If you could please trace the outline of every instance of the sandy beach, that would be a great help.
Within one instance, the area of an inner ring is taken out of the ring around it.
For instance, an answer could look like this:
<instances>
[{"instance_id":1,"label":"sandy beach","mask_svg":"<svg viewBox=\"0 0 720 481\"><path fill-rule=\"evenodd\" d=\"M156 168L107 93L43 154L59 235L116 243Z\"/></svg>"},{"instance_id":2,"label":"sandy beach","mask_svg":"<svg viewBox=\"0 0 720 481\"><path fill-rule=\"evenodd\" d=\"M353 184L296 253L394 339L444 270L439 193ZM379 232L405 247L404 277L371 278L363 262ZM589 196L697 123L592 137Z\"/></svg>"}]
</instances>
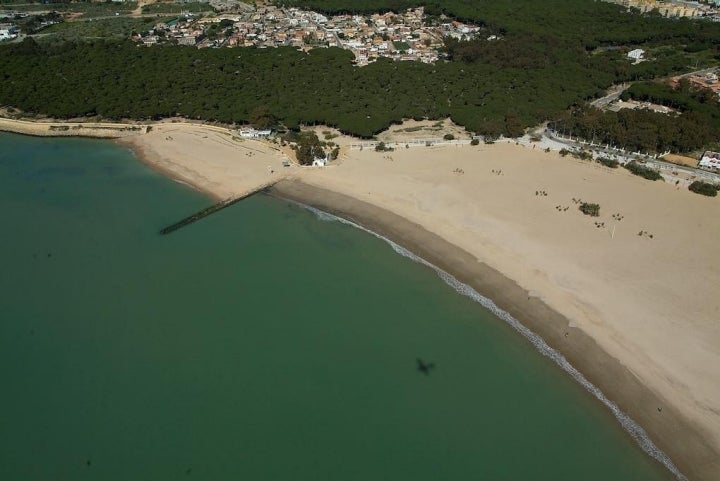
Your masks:
<instances>
[{"instance_id":1,"label":"sandy beach","mask_svg":"<svg viewBox=\"0 0 720 481\"><path fill-rule=\"evenodd\" d=\"M174 178L182 181L218 199L240 196L276 182L298 170L294 165L283 167L283 160L289 157L278 147L265 142L240 138L226 128L179 122L154 123L152 129L146 134L122 138L117 141L134 149L144 162Z\"/></svg>"},{"instance_id":2,"label":"sandy beach","mask_svg":"<svg viewBox=\"0 0 720 481\"><path fill-rule=\"evenodd\" d=\"M648 432L651 438L691 481L720 479L720 298L715 291L720 283L720 258L714 253L720 233L720 200L697 195L670 183L646 181L622 169L611 169L527 146L508 143L419 147L383 152L343 148L339 159L326 168L281 166L287 154L273 143L236 139L229 130L218 127L168 122L153 125L149 133L138 134L119 140L134 149L146 163L217 198L226 198L283 180L272 188L272 194L306 203L353 220L397 242L476 289L541 336ZM600 217L588 217L579 211L580 201L600 204Z\"/></svg>"}]
</instances>

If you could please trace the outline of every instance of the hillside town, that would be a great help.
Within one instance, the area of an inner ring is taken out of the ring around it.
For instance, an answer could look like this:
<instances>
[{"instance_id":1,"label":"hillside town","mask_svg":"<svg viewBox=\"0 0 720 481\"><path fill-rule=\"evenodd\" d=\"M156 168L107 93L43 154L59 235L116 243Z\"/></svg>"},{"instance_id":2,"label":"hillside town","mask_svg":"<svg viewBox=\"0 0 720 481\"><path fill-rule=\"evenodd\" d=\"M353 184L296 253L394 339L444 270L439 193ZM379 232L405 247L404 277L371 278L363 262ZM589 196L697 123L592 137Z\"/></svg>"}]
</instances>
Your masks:
<instances>
[{"instance_id":1,"label":"hillside town","mask_svg":"<svg viewBox=\"0 0 720 481\"><path fill-rule=\"evenodd\" d=\"M647 13L654 12L665 17L681 17L690 18L711 17L715 20L720 19L719 13L717 8L720 4L720 0L706 0L702 2L695 1L675 0L609 0L614 3L630 8L638 9L641 13Z\"/></svg>"},{"instance_id":2,"label":"hillside town","mask_svg":"<svg viewBox=\"0 0 720 481\"><path fill-rule=\"evenodd\" d=\"M370 16L352 15L340 15L329 17L316 12L269 5L241 13L222 14L198 18L189 13L171 21L158 23L151 31L134 33L133 39L146 45L162 43L174 43L201 48L240 47L266 48L288 46L306 50L316 48L339 47L353 52L356 65L361 66L371 63L382 57L398 60L416 61L431 63L439 59L444 36L460 39L470 39L479 36L480 27L444 18L429 20L422 7L407 10L403 13L374 14ZM496 36L488 36L489 41L496 40Z\"/></svg>"}]
</instances>

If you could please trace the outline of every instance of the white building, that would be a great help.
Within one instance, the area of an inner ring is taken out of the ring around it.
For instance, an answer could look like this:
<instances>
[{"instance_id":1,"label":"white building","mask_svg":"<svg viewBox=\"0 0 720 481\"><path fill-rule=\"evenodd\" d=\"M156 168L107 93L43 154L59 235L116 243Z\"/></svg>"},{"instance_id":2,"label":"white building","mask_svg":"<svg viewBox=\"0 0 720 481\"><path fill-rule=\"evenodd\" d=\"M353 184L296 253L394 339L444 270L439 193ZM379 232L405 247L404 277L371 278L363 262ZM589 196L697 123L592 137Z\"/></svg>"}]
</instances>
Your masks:
<instances>
[{"instance_id":1,"label":"white building","mask_svg":"<svg viewBox=\"0 0 720 481\"><path fill-rule=\"evenodd\" d=\"M245 138L256 139L261 138L265 138L269 137L272 133L272 131L268 129L267 130L245 129L241 129L238 133L240 137Z\"/></svg>"},{"instance_id":2,"label":"white building","mask_svg":"<svg viewBox=\"0 0 720 481\"><path fill-rule=\"evenodd\" d=\"M17 29L14 25L6 24L0 24L0 40L7 40L17 38Z\"/></svg>"},{"instance_id":3,"label":"white building","mask_svg":"<svg viewBox=\"0 0 720 481\"><path fill-rule=\"evenodd\" d=\"M635 49L627 53L627 58L635 61L633 62L637 63L644 59L643 58L645 51L642 49Z\"/></svg>"},{"instance_id":4,"label":"white building","mask_svg":"<svg viewBox=\"0 0 720 481\"><path fill-rule=\"evenodd\" d=\"M720 172L720 153L709 151L703 152L703 154L698 164L698 167L701 168L714 171L716 172Z\"/></svg>"}]
</instances>

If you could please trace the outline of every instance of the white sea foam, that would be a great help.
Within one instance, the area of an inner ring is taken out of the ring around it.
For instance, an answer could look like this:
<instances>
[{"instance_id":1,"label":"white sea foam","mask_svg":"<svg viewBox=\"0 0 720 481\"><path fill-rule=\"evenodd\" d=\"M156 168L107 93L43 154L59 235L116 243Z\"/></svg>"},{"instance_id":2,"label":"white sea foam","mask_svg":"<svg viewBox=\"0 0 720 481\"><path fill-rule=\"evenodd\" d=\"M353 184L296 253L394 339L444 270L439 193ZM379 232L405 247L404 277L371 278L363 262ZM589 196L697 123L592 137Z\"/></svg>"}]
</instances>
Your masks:
<instances>
[{"instance_id":1,"label":"white sea foam","mask_svg":"<svg viewBox=\"0 0 720 481\"><path fill-rule=\"evenodd\" d=\"M540 353L553 361L608 408L622 426L645 452L661 463L680 481L688 481L674 464L671 459L652 442L645 430L619 408L615 403L611 401L595 386L567 361L563 355L549 346L540 336L523 325L508 313L499 308L492 300L481 295L470 286L461 282L448 273L385 237L360 225L353 222L304 204L295 202L299 205L313 212L320 221L336 221L365 231L389 244L395 252L414 261L433 269L443 281L459 293L468 297L479 303L508 324L529 341Z\"/></svg>"}]
</instances>

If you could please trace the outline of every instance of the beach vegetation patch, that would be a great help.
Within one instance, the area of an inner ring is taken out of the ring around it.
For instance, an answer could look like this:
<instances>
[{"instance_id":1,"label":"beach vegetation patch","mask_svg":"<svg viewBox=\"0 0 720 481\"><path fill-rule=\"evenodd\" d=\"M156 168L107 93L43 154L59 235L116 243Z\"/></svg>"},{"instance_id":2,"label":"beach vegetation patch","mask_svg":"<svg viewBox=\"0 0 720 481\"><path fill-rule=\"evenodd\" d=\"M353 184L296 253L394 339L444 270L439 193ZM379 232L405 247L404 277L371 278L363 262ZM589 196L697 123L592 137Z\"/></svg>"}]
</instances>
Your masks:
<instances>
[{"instance_id":1,"label":"beach vegetation patch","mask_svg":"<svg viewBox=\"0 0 720 481\"><path fill-rule=\"evenodd\" d=\"M600 205L595 203L582 202L579 206L579 209L583 214L598 218L600 210Z\"/></svg>"},{"instance_id":2,"label":"beach vegetation patch","mask_svg":"<svg viewBox=\"0 0 720 481\"><path fill-rule=\"evenodd\" d=\"M559 154L563 157L569 155L577 159L582 160L592 160L593 157L591 153L583 150L571 150L564 148L559 151Z\"/></svg>"},{"instance_id":3,"label":"beach vegetation patch","mask_svg":"<svg viewBox=\"0 0 720 481\"><path fill-rule=\"evenodd\" d=\"M597 162L605 166L613 169L618 168L620 164L619 161L605 157L597 157Z\"/></svg>"},{"instance_id":4,"label":"beach vegetation patch","mask_svg":"<svg viewBox=\"0 0 720 481\"><path fill-rule=\"evenodd\" d=\"M646 179L654 181L659 180L664 180L661 174L656 170L648 167L641 164L636 161L632 161L624 165L625 168L635 175L642 177Z\"/></svg>"},{"instance_id":5,"label":"beach vegetation patch","mask_svg":"<svg viewBox=\"0 0 720 481\"><path fill-rule=\"evenodd\" d=\"M315 159L319 159L326 158L325 148L326 143L319 140L315 132L311 131L305 131L301 132L291 131L283 136L283 141L289 143L295 152L298 162L302 165L312 165Z\"/></svg>"},{"instance_id":6,"label":"beach vegetation patch","mask_svg":"<svg viewBox=\"0 0 720 481\"><path fill-rule=\"evenodd\" d=\"M394 150L393 148L388 146L383 142L382 141L375 145L375 151L380 152L392 151Z\"/></svg>"},{"instance_id":7,"label":"beach vegetation patch","mask_svg":"<svg viewBox=\"0 0 720 481\"><path fill-rule=\"evenodd\" d=\"M688 186L689 190L695 193L707 196L713 197L717 196L718 192L720 189L720 185L710 183L702 181L694 181Z\"/></svg>"}]
</instances>

